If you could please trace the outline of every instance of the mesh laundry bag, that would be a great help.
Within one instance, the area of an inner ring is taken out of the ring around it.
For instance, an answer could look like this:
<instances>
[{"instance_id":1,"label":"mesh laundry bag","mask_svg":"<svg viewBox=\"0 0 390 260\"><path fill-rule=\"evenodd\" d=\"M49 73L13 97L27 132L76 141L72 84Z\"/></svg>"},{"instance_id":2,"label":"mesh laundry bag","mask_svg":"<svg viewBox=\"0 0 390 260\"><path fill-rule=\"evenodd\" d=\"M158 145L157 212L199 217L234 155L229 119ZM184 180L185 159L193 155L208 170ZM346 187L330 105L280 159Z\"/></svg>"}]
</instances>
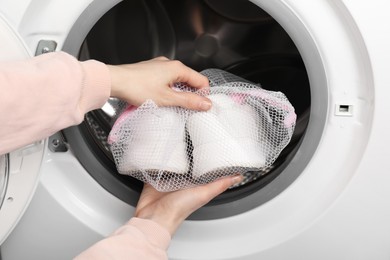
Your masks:
<instances>
[{"instance_id":1,"label":"mesh laundry bag","mask_svg":"<svg viewBox=\"0 0 390 260\"><path fill-rule=\"evenodd\" d=\"M183 84L177 84L173 87L178 91L195 92L200 95L207 96L213 103L212 108L206 112L195 111L177 107L159 107L150 99L139 107L130 107L122 113L113 127L108 139L119 173L129 175L152 185L159 191L171 191L209 183L220 177L263 170L271 165L290 140L295 127L296 115L292 106L283 93L264 90L260 86L218 69L209 69L202 72L210 81L210 90L195 90Z\"/></svg>"}]
</instances>

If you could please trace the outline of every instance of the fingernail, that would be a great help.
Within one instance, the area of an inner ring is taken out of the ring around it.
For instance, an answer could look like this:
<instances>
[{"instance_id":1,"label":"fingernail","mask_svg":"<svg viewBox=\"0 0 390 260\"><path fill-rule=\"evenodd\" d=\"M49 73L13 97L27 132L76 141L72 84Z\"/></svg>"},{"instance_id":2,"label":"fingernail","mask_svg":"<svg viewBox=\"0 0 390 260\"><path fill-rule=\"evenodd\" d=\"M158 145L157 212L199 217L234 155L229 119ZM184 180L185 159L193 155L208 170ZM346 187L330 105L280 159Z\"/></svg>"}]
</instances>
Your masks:
<instances>
[{"instance_id":1,"label":"fingernail","mask_svg":"<svg viewBox=\"0 0 390 260\"><path fill-rule=\"evenodd\" d=\"M200 108L203 110L208 110L210 109L212 105L211 102L207 101L202 101L200 104Z\"/></svg>"},{"instance_id":2,"label":"fingernail","mask_svg":"<svg viewBox=\"0 0 390 260\"><path fill-rule=\"evenodd\" d=\"M236 175L238 176L234 176L232 179L232 185L238 184L239 183L243 180L243 176L241 175Z\"/></svg>"}]
</instances>

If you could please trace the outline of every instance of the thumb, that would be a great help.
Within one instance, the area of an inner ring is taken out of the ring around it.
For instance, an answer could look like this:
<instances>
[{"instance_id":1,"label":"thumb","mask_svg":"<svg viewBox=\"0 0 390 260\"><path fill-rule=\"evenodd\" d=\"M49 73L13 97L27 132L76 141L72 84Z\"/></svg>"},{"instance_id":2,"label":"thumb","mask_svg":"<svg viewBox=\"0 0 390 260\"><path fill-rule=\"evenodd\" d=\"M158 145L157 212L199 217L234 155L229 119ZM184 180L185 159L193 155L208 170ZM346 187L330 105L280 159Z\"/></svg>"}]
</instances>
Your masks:
<instances>
[{"instance_id":1,"label":"thumb","mask_svg":"<svg viewBox=\"0 0 390 260\"><path fill-rule=\"evenodd\" d=\"M189 109L193 110L206 111L210 109L212 105L212 104L211 100L207 98L194 93L188 92L179 92L172 90L171 97L172 98L167 102L171 104L165 104L168 106L178 106Z\"/></svg>"},{"instance_id":2,"label":"thumb","mask_svg":"<svg viewBox=\"0 0 390 260\"><path fill-rule=\"evenodd\" d=\"M233 176L225 177L208 184L194 188L193 193L197 195L198 197L198 203L201 204L196 206L200 207L208 203L209 201L223 192L233 185L240 183L243 179L243 175L237 175Z\"/></svg>"}]
</instances>

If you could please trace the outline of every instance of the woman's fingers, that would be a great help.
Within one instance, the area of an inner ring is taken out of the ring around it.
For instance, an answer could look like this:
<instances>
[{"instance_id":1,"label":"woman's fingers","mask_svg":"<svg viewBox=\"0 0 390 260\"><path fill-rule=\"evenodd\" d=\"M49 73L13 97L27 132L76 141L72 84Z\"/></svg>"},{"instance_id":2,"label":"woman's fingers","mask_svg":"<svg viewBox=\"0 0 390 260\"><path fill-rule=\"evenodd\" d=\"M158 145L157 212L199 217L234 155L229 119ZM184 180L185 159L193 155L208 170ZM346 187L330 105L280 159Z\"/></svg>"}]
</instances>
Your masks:
<instances>
[{"instance_id":1,"label":"woman's fingers","mask_svg":"<svg viewBox=\"0 0 390 260\"><path fill-rule=\"evenodd\" d=\"M235 176L225 177L208 184L194 188L193 190L193 194L196 194L198 198L198 205L194 205L198 208L206 204L212 199L228 189L231 186L239 183L243 180L243 176L241 175L237 175Z\"/></svg>"},{"instance_id":2,"label":"woman's fingers","mask_svg":"<svg viewBox=\"0 0 390 260\"><path fill-rule=\"evenodd\" d=\"M172 83L181 82L187 83L190 86L194 88L200 89L205 88L209 88L209 82L207 77L192 69L186 66L182 63L179 61L175 60L169 62L171 67L173 67L171 71L173 71L176 73L176 77L174 77Z\"/></svg>"},{"instance_id":3,"label":"woman's fingers","mask_svg":"<svg viewBox=\"0 0 390 260\"><path fill-rule=\"evenodd\" d=\"M206 111L210 109L212 105L212 102L207 98L194 93L188 92L180 92L170 89L169 94L165 104L162 105L167 106L178 106L189 109L194 110Z\"/></svg>"}]
</instances>

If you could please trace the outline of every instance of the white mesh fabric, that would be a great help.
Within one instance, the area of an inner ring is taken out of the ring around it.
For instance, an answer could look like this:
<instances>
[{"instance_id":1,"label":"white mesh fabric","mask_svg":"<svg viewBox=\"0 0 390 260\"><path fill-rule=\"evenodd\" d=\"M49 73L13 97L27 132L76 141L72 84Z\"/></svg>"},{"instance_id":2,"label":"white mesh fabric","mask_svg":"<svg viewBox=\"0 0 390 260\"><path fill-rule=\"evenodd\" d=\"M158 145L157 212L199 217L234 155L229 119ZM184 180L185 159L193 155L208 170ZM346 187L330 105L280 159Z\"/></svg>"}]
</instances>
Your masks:
<instances>
[{"instance_id":1,"label":"white mesh fabric","mask_svg":"<svg viewBox=\"0 0 390 260\"><path fill-rule=\"evenodd\" d=\"M210 91L195 91L184 84L175 84L176 91L190 91L208 97L213 103L212 108L206 112L194 111L178 107L158 107L153 101L149 100L137 108L131 106L119 117L110 134L109 141L116 165L119 173L129 175L154 186L158 191L173 191L208 183L223 176L234 175L238 173L245 174L248 178L248 172L264 171L271 166L290 140L294 130L296 117L294 109L283 93L264 90L260 86L218 69L209 69L201 72L210 79Z\"/></svg>"}]
</instances>

